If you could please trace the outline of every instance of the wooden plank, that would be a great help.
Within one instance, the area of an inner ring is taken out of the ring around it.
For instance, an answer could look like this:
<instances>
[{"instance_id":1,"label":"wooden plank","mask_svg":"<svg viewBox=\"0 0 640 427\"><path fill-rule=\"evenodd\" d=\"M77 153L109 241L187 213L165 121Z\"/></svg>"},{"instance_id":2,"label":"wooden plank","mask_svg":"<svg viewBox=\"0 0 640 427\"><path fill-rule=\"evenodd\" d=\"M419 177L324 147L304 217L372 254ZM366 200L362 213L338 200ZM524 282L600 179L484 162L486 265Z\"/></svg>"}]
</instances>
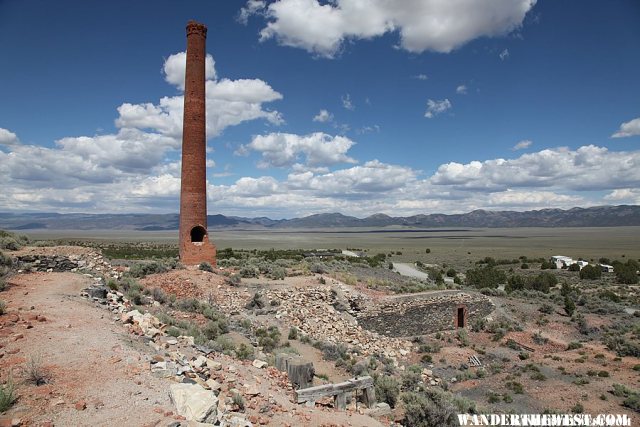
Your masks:
<instances>
[{"instance_id":1,"label":"wooden plank","mask_svg":"<svg viewBox=\"0 0 640 427\"><path fill-rule=\"evenodd\" d=\"M533 348L520 343L514 340L513 340L517 345L530 352L534 352L535 350Z\"/></svg>"},{"instance_id":2,"label":"wooden plank","mask_svg":"<svg viewBox=\"0 0 640 427\"><path fill-rule=\"evenodd\" d=\"M335 396L342 393L353 391L357 389L373 388L373 378L368 376L348 380L342 383L330 384L317 386L301 389L295 391L296 401L300 403L310 400L318 400L323 397L330 396Z\"/></svg>"}]
</instances>

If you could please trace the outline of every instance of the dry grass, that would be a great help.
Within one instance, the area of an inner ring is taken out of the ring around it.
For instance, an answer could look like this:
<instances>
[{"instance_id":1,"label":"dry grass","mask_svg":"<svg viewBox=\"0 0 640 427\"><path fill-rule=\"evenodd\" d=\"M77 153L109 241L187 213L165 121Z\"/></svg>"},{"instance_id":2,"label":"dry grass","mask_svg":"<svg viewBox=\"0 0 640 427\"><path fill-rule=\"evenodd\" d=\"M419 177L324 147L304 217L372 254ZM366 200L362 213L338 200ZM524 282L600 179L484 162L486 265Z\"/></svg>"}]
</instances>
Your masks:
<instances>
[{"instance_id":1,"label":"dry grass","mask_svg":"<svg viewBox=\"0 0 640 427\"><path fill-rule=\"evenodd\" d=\"M42 356L38 354L30 356L26 363L25 368L25 377L26 381L34 385L39 386L48 383L50 379L49 375L46 370L43 366L42 361Z\"/></svg>"}]
</instances>

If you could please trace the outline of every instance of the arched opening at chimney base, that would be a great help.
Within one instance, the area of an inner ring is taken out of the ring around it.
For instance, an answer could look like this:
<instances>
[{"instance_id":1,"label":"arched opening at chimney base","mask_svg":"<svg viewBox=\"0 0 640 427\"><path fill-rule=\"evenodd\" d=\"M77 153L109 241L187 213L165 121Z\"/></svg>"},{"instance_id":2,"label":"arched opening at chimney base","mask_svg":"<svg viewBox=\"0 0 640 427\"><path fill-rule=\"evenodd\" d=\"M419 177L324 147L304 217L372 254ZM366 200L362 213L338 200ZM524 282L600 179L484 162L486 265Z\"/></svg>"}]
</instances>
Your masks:
<instances>
[{"instance_id":1,"label":"arched opening at chimney base","mask_svg":"<svg viewBox=\"0 0 640 427\"><path fill-rule=\"evenodd\" d=\"M205 237L207 233L204 227L203 227L199 225L192 228L190 234L192 244L193 243L203 242L204 238Z\"/></svg>"}]
</instances>

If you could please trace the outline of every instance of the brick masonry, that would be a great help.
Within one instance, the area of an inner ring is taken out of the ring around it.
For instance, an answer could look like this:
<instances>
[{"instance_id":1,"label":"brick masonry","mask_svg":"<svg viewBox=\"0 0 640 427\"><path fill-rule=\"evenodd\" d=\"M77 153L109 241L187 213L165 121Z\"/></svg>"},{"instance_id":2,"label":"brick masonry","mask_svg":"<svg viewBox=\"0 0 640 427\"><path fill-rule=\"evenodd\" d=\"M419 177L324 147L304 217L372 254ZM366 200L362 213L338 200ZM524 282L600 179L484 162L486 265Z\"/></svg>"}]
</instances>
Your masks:
<instances>
[{"instance_id":1,"label":"brick masonry","mask_svg":"<svg viewBox=\"0 0 640 427\"><path fill-rule=\"evenodd\" d=\"M207 26L190 20L186 27L187 37L187 53L185 79L182 156L180 208L180 225L179 236L180 258L183 264L192 265L207 261L212 265L216 265L216 247L209 239L207 228L206 165L206 131L205 72L206 38ZM195 236L197 241L193 241Z\"/></svg>"},{"instance_id":2,"label":"brick masonry","mask_svg":"<svg viewBox=\"0 0 640 427\"><path fill-rule=\"evenodd\" d=\"M435 292L388 298L378 304L370 306L357 314L358 323L364 328L390 337L404 337L428 334L434 332L454 329L458 327L468 327L474 320L486 317L492 313L495 307L491 300L482 294L453 291L439 291ZM459 325L459 319L465 324Z\"/></svg>"}]
</instances>

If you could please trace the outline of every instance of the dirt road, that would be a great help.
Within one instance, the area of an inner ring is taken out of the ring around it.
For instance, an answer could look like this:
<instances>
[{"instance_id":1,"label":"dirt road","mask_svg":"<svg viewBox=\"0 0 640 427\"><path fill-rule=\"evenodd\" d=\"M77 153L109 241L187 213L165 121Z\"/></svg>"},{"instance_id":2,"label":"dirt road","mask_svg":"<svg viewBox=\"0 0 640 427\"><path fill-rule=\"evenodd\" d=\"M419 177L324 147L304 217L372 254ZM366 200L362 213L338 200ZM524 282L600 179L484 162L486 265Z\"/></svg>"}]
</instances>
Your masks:
<instances>
[{"instance_id":1,"label":"dirt road","mask_svg":"<svg viewBox=\"0 0 640 427\"><path fill-rule=\"evenodd\" d=\"M80 290L89 284L89 279L78 274L66 273L36 273L15 276L9 280L9 288L0 295L8 306L8 313L0 317L0 375L4 381L10 375L17 387L18 400L8 412L0 416L0 425L10 424L11 420L20 419L22 425L37 425L74 426L106 426L121 425L134 426L167 425L174 420L169 412L173 409L168 397L166 382L150 375L148 367L149 352L143 345L130 339L122 327L114 322L111 313L80 297ZM45 374L47 383L37 386L28 380L34 374L29 362Z\"/></svg>"},{"instance_id":2,"label":"dirt road","mask_svg":"<svg viewBox=\"0 0 640 427\"><path fill-rule=\"evenodd\" d=\"M421 280L428 280L429 278L428 274L425 273L414 268L411 264L403 263L393 263L394 270L395 270L402 275L415 278Z\"/></svg>"}]
</instances>

